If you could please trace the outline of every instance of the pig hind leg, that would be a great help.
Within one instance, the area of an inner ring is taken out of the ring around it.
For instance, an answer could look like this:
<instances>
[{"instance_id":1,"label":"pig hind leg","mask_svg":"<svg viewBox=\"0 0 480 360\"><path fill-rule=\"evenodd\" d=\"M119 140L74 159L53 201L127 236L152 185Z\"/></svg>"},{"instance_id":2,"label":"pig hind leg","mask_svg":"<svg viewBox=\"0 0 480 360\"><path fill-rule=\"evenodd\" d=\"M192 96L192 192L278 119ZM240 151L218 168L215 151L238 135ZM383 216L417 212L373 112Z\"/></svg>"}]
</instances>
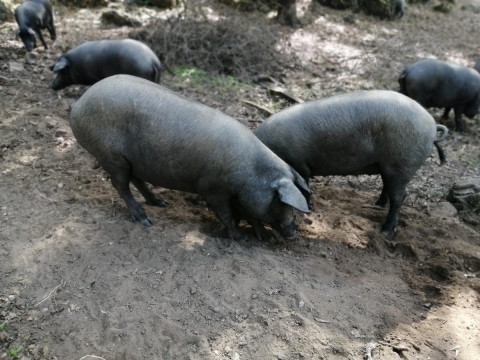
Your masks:
<instances>
[{"instance_id":1,"label":"pig hind leg","mask_svg":"<svg viewBox=\"0 0 480 360\"><path fill-rule=\"evenodd\" d=\"M397 224L401 206L403 204L406 194L406 187L412 177L398 170L396 171L382 172L382 177L384 184L384 189L380 198L379 201L385 201L386 196L385 193L387 194L390 201L390 207L386 222L382 227L382 234L389 235L394 231Z\"/></svg>"},{"instance_id":2,"label":"pig hind leg","mask_svg":"<svg viewBox=\"0 0 480 360\"><path fill-rule=\"evenodd\" d=\"M445 120L449 118L449 114L451 110L451 108L447 108L449 107L445 108L444 112L442 116L442 120L443 119Z\"/></svg>"},{"instance_id":3,"label":"pig hind leg","mask_svg":"<svg viewBox=\"0 0 480 360\"><path fill-rule=\"evenodd\" d=\"M454 107L455 119L455 130L459 132L463 132L464 130L463 124L462 121L462 116L464 109L464 107L456 107L455 109Z\"/></svg>"},{"instance_id":4,"label":"pig hind leg","mask_svg":"<svg viewBox=\"0 0 480 360\"><path fill-rule=\"evenodd\" d=\"M131 165L122 157L116 156L114 157L109 157L109 160L108 164L104 164L100 163L105 170L110 174L113 187L116 189L120 196L125 202L131 214L134 221L138 221L149 228L153 224L142 208L138 203L133 196L129 185L131 180Z\"/></svg>"},{"instance_id":5,"label":"pig hind leg","mask_svg":"<svg viewBox=\"0 0 480 360\"><path fill-rule=\"evenodd\" d=\"M157 196L148 188L148 186L145 181L142 180L134 176L131 176L130 180L131 180L132 184L136 187L143 196L148 204L160 207L166 207L169 203Z\"/></svg>"}]
</instances>

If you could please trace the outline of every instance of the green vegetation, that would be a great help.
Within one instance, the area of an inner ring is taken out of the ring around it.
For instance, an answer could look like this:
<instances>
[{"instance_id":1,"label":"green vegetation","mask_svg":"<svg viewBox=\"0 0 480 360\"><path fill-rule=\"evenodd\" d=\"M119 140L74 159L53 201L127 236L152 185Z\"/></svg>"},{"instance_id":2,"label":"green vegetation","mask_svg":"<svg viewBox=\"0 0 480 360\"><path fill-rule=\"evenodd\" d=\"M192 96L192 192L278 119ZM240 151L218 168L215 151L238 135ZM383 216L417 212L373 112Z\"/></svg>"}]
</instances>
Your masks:
<instances>
[{"instance_id":1,"label":"green vegetation","mask_svg":"<svg viewBox=\"0 0 480 360\"><path fill-rule=\"evenodd\" d=\"M227 88L233 90L238 90L247 84L239 82L237 79L231 76L215 76L207 74L206 72L200 69L193 67L185 65L186 66L180 66L173 69L173 73L177 76L181 77L183 81L186 81L193 85L210 85Z\"/></svg>"},{"instance_id":2,"label":"green vegetation","mask_svg":"<svg viewBox=\"0 0 480 360\"><path fill-rule=\"evenodd\" d=\"M10 353L11 356L17 356L23 349L24 348L22 344L20 347L19 345L19 347L15 349L11 349L9 353Z\"/></svg>"}]
</instances>

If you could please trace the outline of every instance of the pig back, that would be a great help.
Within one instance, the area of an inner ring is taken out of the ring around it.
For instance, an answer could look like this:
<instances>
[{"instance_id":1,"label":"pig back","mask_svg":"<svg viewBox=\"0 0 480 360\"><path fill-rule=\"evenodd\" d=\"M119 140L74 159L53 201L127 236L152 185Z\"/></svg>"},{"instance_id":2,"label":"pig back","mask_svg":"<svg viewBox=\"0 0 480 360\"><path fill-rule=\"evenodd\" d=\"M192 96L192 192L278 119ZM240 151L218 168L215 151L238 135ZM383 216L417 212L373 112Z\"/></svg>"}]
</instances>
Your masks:
<instances>
[{"instance_id":1,"label":"pig back","mask_svg":"<svg viewBox=\"0 0 480 360\"><path fill-rule=\"evenodd\" d=\"M142 79L126 75L116 75L98 82L87 91L73 107L71 115L71 125L73 133L80 144L103 164L110 161L111 156L122 156L131 164L134 175L154 185L185 191L196 192L200 182L208 182L234 188L245 181L245 172L254 165L259 153L269 151L255 137L250 131L234 119L220 112L176 94L161 86Z\"/></svg>"},{"instance_id":2,"label":"pig back","mask_svg":"<svg viewBox=\"0 0 480 360\"><path fill-rule=\"evenodd\" d=\"M103 40L87 42L71 50L67 54L68 60L75 64L76 70L80 72L82 76L89 78L87 82L94 83L100 79L117 74L125 74L144 77L153 76L154 65L160 69L160 63L157 57L149 47L142 43L131 39L120 39L118 40Z\"/></svg>"},{"instance_id":3,"label":"pig back","mask_svg":"<svg viewBox=\"0 0 480 360\"><path fill-rule=\"evenodd\" d=\"M430 153L436 134L435 122L428 112L413 100L403 95L390 91L359 91L294 106L271 116L254 134L275 153L302 174L308 170L310 176L374 174L378 172L377 164L398 162L406 166L415 166Z\"/></svg>"}]
</instances>

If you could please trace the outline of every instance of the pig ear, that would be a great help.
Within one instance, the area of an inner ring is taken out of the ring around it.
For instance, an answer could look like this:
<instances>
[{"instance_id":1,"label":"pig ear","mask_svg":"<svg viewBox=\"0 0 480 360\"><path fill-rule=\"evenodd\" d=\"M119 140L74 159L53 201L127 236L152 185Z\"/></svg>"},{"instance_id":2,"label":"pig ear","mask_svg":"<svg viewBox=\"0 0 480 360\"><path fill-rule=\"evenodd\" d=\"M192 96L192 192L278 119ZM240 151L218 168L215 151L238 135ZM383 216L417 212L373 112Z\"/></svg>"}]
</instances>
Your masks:
<instances>
[{"instance_id":1,"label":"pig ear","mask_svg":"<svg viewBox=\"0 0 480 360\"><path fill-rule=\"evenodd\" d=\"M305 213L310 213L307 202L305 198L300 191L294 184L291 180L283 179L278 182L277 189L281 201L286 204L289 205L298 210Z\"/></svg>"},{"instance_id":2,"label":"pig ear","mask_svg":"<svg viewBox=\"0 0 480 360\"><path fill-rule=\"evenodd\" d=\"M35 35L35 31L31 28L29 28L27 29L28 33L30 33L31 35Z\"/></svg>"},{"instance_id":3,"label":"pig ear","mask_svg":"<svg viewBox=\"0 0 480 360\"><path fill-rule=\"evenodd\" d=\"M65 68L69 65L68 61L64 58L62 56L51 68L51 69L54 73L59 71Z\"/></svg>"},{"instance_id":4,"label":"pig ear","mask_svg":"<svg viewBox=\"0 0 480 360\"><path fill-rule=\"evenodd\" d=\"M292 170L295 176L295 183L300 189L305 191L306 193L311 194L312 192L305 181L302 176L300 176L292 167Z\"/></svg>"}]
</instances>

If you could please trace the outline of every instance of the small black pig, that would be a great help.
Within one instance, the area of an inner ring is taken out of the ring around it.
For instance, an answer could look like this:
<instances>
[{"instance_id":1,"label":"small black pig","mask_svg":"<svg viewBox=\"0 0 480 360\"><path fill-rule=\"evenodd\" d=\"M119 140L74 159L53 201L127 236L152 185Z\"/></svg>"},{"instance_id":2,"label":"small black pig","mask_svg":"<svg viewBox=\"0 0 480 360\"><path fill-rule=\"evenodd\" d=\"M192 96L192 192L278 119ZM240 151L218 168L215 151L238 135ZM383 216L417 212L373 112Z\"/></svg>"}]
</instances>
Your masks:
<instances>
[{"instance_id":1,"label":"small black pig","mask_svg":"<svg viewBox=\"0 0 480 360\"><path fill-rule=\"evenodd\" d=\"M462 114L464 114L471 119L480 111L480 74L472 68L457 65L434 59L423 59L409 66L403 71L398 80L400 87L400 92L415 100L426 108L436 107L437 108L446 108L442 118L447 118L452 107L454 109L455 117L456 130L460 132L464 131L462 120Z\"/></svg>"},{"instance_id":2,"label":"small black pig","mask_svg":"<svg viewBox=\"0 0 480 360\"><path fill-rule=\"evenodd\" d=\"M86 42L62 55L50 69L57 75L53 82L52 87L53 90L59 90L74 84L87 85L92 85L101 80L110 76L121 74L126 74L136 76L156 83L160 83L161 73L161 64L158 58L148 46L138 41L130 39L120 39L116 40L103 40Z\"/></svg>"},{"instance_id":3,"label":"small black pig","mask_svg":"<svg viewBox=\"0 0 480 360\"><path fill-rule=\"evenodd\" d=\"M32 51L36 46L36 38L35 34L37 34L45 49L48 48L42 35L41 29L48 29L52 40L55 41L56 37L56 32L54 24L54 19L52 11L52 6L48 0L27 0L20 5L14 11L16 20L19 27L17 30L17 37L20 37L27 51Z\"/></svg>"},{"instance_id":4,"label":"small black pig","mask_svg":"<svg viewBox=\"0 0 480 360\"><path fill-rule=\"evenodd\" d=\"M399 212L406 194L406 186L431 152L433 145L437 147L441 160L445 163L445 156L438 144L448 133L447 127L436 125L431 115L416 102L401 94L391 91L361 91L309 102L288 108L272 116L255 131L255 135L276 154L294 168L306 181L313 176L352 175L369 175L380 174L383 181L383 189L376 206L385 207L390 199L390 209L386 222L382 228L382 233L389 234L395 230ZM436 139L437 130L444 133L440 138Z\"/></svg>"},{"instance_id":5,"label":"small black pig","mask_svg":"<svg viewBox=\"0 0 480 360\"><path fill-rule=\"evenodd\" d=\"M230 238L238 239L242 237L237 225L239 216L243 216L253 226L258 237L263 237L265 230L261 223L270 224L287 239L295 237L293 208L306 213L310 212L306 200L299 188L306 193L310 191L302 177L258 140L251 131L231 117L197 102L185 98L161 86L137 77L118 75L103 80L91 87L73 106L70 117L71 128L78 142L95 157L111 177L112 184L126 203L134 219L150 227L152 223L142 208L133 197L128 184L133 184L151 205L166 206L164 201L152 193L145 182L166 188L200 194L227 229Z\"/></svg>"}]
</instances>

